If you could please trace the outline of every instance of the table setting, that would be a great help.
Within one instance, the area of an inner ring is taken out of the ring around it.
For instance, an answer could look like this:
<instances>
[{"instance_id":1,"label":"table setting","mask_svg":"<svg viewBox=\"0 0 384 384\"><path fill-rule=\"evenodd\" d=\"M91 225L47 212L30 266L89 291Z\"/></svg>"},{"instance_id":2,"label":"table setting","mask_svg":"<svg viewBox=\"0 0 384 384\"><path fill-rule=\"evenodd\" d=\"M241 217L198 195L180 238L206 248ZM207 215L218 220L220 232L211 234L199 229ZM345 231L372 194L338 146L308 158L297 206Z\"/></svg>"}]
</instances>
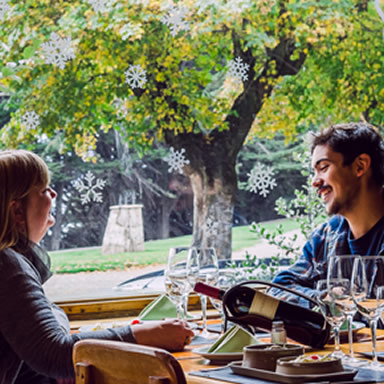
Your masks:
<instances>
[{"instance_id":1,"label":"table setting","mask_svg":"<svg viewBox=\"0 0 384 384\"><path fill-rule=\"evenodd\" d=\"M281 308L298 310L291 303L271 301L265 290L274 285L270 282L258 281L236 282L232 269L220 270L214 250L203 250L192 247L182 247L170 250L168 263L165 273L165 293L160 295L142 310L133 321L153 321L168 318L177 318L187 321L196 332L190 345L186 345L184 351L174 354L187 374L187 382L191 384L203 383L202 378L208 379L207 383L262 384L289 383L377 383L384 382L384 365L378 361L384 361L384 344L377 346L384 334L381 329L376 337L376 325L384 304L384 289L372 283L370 288L376 294L374 300L368 293L368 285L365 270L373 263L380 272L384 258L376 257L364 262L358 257L335 257L331 259L327 278L316 282L316 299L310 299L316 306L314 310L304 311L301 307L296 315L300 321L290 322L291 315L281 321L288 337L283 343L273 344L271 336L272 320L269 306L275 307L275 313L283 314ZM189 314L187 309L188 295L193 291L200 294L202 309ZM258 283L263 286L261 297L263 305L254 313L254 302L251 306L247 300L251 288L252 301L259 296ZM220 292L218 296L205 294L196 288L198 284L208 285ZM351 313L358 312L371 323L368 329L365 323L351 320ZM309 320L313 321L313 335L309 326L304 332L296 325ZM209 299L216 311L208 317L206 306ZM274 355L273 366L261 362L268 361L260 356ZM248 357L249 351L260 354L253 362ZM122 323L106 323L105 326L118 326ZM233 297L241 294L243 299L236 301ZM371 333L371 337L367 338L367 331Z\"/></svg>"}]
</instances>

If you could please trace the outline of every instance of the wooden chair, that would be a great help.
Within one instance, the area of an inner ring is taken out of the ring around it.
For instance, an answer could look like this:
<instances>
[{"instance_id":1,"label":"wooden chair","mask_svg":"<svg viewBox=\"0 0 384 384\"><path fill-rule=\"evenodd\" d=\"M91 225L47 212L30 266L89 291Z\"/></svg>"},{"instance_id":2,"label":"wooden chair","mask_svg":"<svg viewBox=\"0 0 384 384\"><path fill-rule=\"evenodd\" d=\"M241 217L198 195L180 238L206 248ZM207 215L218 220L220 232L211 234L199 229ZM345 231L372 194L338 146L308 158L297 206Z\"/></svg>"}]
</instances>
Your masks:
<instances>
[{"instance_id":1,"label":"wooden chair","mask_svg":"<svg viewBox=\"0 0 384 384\"><path fill-rule=\"evenodd\" d=\"M182 369L178 361L166 350L128 343L116 341L98 340L89 339L80 341L75 344L73 352L73 360L76 376L76 384L186 384L186 380Z\"/></svg>"}]
</instances>

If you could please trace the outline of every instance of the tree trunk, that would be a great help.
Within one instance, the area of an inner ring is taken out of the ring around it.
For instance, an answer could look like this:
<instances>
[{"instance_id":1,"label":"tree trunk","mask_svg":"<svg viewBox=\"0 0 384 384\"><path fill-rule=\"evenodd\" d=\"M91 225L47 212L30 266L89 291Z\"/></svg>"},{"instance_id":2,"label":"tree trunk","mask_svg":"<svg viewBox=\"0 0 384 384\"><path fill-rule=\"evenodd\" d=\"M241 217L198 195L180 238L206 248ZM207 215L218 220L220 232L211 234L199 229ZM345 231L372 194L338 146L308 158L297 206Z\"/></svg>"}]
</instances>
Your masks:
<instances>
[{"instance_id":1,"label":"tree trunk","mask_svg":"<svg viewBox=\"0 0 384 384\"><path fill-rule=\"evenodd\" d=\"M232 231L233 209L233 201L236 189L236 184L223 186L223 181L219 178L215 178L212 183L207 183L207 175L195 172L190 177L191 182L194 194L193 246L202 247L214 247L218 255L219 259L231 259L231 253Z\"/></svg>"}]
</instances>

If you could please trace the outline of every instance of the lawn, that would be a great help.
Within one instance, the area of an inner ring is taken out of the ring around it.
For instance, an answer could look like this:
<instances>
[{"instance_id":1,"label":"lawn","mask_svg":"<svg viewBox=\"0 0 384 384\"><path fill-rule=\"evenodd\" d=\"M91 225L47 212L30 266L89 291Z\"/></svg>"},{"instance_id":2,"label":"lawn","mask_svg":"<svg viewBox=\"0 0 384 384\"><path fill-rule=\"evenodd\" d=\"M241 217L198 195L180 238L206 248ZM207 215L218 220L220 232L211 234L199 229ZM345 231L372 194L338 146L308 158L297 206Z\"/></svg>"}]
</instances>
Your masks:
<instances>
[{"instance_id":1,"label":"lawn","mask_svg":"<svg viewBox=\"0 0 384 384\"><path fill-rule=\"evenodd\" d=\"M81 248L50 252L52 263L52 270L56 273L75 273L85 271L93 271L122 270L131 266L140 265L162 264L166 263L169 248L179 246L190 246L192 241L192 235L145 242L145 250L138 252L121 253L110 255L101 255L101 247L87 248ZM232 238L232 248L234 251L253 246L262 240L256 239L256 235L249 231L249 226L233 227ZM265 227L271 230L275 228L278 224L283 224L285 230L288 231L298 228L297 224L286 219L264 222Z\"/></svg>"}]
</instances>

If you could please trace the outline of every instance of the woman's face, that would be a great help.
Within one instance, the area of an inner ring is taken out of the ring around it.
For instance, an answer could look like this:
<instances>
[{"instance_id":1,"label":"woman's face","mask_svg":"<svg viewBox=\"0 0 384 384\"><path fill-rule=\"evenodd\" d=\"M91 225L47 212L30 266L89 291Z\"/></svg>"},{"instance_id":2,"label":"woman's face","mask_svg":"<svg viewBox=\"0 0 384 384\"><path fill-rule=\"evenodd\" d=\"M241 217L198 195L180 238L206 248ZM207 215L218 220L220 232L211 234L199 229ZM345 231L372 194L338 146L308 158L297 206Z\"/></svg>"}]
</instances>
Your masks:
<instances>
[{"instance_id":1,"label":"woman's face","mask_svg":"<svg viewBox=\"0 0 384 384\"><path fill-rule=\"evenodd\" d=\"M56 196L56 192L48 186L41 186L37 187L33 187L28 195L26 199L26 209L25 216L29 240L38 243L43 238L47 231L55 222L55 220L51 213L52 203L53 200Z\"/></svg>"}]
</instances>

